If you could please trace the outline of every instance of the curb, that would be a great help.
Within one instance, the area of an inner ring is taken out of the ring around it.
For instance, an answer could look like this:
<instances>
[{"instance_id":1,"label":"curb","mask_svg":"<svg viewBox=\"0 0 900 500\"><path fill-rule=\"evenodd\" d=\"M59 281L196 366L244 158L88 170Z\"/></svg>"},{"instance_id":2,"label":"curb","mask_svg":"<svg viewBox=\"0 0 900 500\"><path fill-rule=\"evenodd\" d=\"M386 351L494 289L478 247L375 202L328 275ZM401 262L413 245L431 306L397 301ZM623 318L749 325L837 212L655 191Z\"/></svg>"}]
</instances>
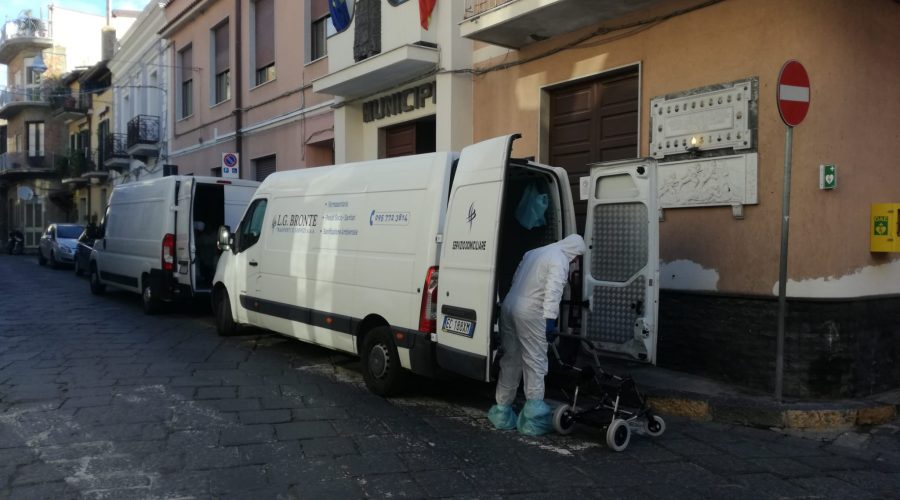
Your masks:
<instances>
[{"instance_id":1,"label":"curb","mask_svg":"<svg viewBox=\"0 0 900 500\"><path fill-rule=\"evenodd\" d=\"M848 429L857 426L867 426L884 424L892 420L897 414L897 408L892 404L868 401L850 401L803 403L781 403L761 398L733 399L680 395L647 394L648 403L659 414L684 417L698 421L715 422L757 427L820 431Z\"/></svg>"}]
</instances>

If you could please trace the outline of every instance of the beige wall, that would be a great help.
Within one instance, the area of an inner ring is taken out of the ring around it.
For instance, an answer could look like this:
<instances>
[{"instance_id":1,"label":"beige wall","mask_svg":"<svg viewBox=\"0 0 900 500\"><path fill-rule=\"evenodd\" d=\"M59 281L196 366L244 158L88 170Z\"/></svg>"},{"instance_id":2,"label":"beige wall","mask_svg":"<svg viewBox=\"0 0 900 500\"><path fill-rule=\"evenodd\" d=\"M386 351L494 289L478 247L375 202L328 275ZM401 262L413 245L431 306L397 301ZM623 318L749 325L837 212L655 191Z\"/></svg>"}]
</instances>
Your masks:
<instances>
[{"instance_id":1,"label":"beige wall","mask_svg":"<svg viewBox=\"0 0 900 500\"><path fill-rule=\"evenodd\" d=\"M251 1L241 0L242 75L235 75L235 57L236 23L233 0L206 1L206 10L171 36L173 64L178 64L178 52L190 43L193 48L194 66L201 68L194 73L194 114L181 120L176 97L180 84L178 73L173 71L169 103L175 120L168 162L179 165L179 173L210 174L210 169L221 165L222 153L236 151L234 110L236 105L237 78L242 78L242 135L241 176L253 179L252 159L273 154L277 155L278 170L321 164L316 161L307 164L306 145L320 141L333 129L332 112L322 104L330 101L330 97L313 94L310 81L327 73L327 57L304 65L304 45L306 37L305 3L291 0L275 0L275 34L276 78L259 86L254 85L255 69L251 67L251 52L254 46L251 36L250 22ZM214 77L210 68L210 30L225 19L229 18L231 70L231 99L210 107L209 79ZM192 2L178 0L165 10L170 21Z\"/></svg>"},{"instance_id":2,"label":"beige wall","mask_svg":"<svg viewBox=\"0 0 900 500\"><path fill-rule=\"evenodd\" d=\"M539 147L541 87L635 63L641 63L640 154L648 155L648 101L655 96L751 77L759 77L759 205L745 206L745 220L733 219L730 208L667 209L661 228L661 257L664 262L686 260L718 274L718 291L770 295L777 283L785 128L775 107L775 83L783 62L795 58L806 66L812 85L811 109L806 119L794 132L789 278L798 282L817 279L830 288L862 269L896 273L900 266L896 256L869 253L869 204L900 200L900 127L896 126L900 105L900 60L895 51L900 45L900 11L894 3L880 0L854 2L805 0L730 0L650 26L625 37L616 31L607 43L591 43L525 64L475 78L475 140L516 131L524 132L513 154L547 156ZM818 190L818 164L837 164L839 187L832 192ZM518 55L524 58L545 51L594 28L531 46ZM656 12L668 12L695 2L670 2L657 7ZM847 287L844 296L869 293L864 290L858 293ZM483 66L511 59L501 55ZM895 292L900 292L900 283L894 280Z\"/></svg>"}]
</instances>

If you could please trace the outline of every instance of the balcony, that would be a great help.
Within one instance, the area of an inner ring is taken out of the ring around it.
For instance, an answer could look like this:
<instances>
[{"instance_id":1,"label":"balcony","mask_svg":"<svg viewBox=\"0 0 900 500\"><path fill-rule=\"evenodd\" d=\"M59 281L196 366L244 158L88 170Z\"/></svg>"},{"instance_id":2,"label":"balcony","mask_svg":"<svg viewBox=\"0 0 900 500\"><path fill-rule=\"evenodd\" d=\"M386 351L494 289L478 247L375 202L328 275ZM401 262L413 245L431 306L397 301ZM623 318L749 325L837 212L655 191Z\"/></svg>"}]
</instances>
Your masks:
<instances>
[{"instance_id":1,"label":"balcony","mask_svg":"<svg viewBox=\"0 0 900 500\"><path fill-rule=\"evenodd\" d=\"M45 156L35 157L27 156L25 152L21 151L0 154L0 177L5 178L19 178L52 175L54 171L52 165L52 157Z\"/></svg>"},{"instance_id":2,"label":"balcony","mask_svg":"<svg viewBox=\"0 0 900 500\"><path fill-rule=\"evenodd\" d=\"M380 0L380 16L377 21L378 25L369 27L370 33L380 38L380 50L363 58L355 54L356 24L363 21L355 17L350 27L344 31L328 37L327 44L329 74L312 82L314 92L351 98L372 94L408 82L435 70L440 60L437 44L436 29L423 30L419 23L419 2L406 2L394 5L385 0Z\"/></svg>"},{"instance_id":3,"label":"balcony","mask_svg":"<svg viewBox=\"0 0 900 500\"><path fill-rule=\"evenodd\" d=\"M90 93L74 91L64 91L55 93L50 96L50 104L54 117L65 120L70 120L84 117L92 106L92 96Z\"/></svg>"},{"instance_id":4,"label":"balcony","mask_svg":"<svg viewBox=\"0 0 900 500\"><path fill-rule=\"evenodd\" d=\"M661 0L595 0L591 1L575 0L466 0L464 19L460 24L460 36L512 49L519 49L531 43L574 31L604 21L616 18L661 3Z\"/></svg>"},{"instance_id":5,"label":"balcony","mask_svg":"<svg viewBox=\"0 0 900 500\"><path fill-rule=\"evenodd\" d=\"M45 24L41 19L28 16L23 16L5 23L0 31L0 64L10 64L19 53L26 50L33 51L51 48L53 43Z\"/></svg>"},{"instance_id":6,"label":"balcony","mask_svg":"<svg viewBox=\"0 0 900 500\"><path fill-rule=\"evenodd\" d=\"M127 127L127 153L134 156L153 156L159 151L160 133L160 121L158 116L146 115L137 115L128 122Z\"/></svg>"},{"instance_id":7,"label":"balcony","mask_svg":"<svg viewBox=\"0 0 900 500\"><path fill-rule=\"evenodd\" d=\"M127 145L127 134L117 133L112 133L107 136L103 146L102 153L103 163L104 167L121 169L122 168L128 168L130 164L130 158Z\"/></svg>"},{"instance_id":8,"label":"balcony","mask_svg":"<svg viewBox=\"0 0 900 500\"><path fill-rule=\"evenodd\" d=\"M45 90L39 86L12 86L0 91L0 119L10 119L22 111L30 107L39 107L50 108L50 103Z\"/></svg>"}]
</instances>

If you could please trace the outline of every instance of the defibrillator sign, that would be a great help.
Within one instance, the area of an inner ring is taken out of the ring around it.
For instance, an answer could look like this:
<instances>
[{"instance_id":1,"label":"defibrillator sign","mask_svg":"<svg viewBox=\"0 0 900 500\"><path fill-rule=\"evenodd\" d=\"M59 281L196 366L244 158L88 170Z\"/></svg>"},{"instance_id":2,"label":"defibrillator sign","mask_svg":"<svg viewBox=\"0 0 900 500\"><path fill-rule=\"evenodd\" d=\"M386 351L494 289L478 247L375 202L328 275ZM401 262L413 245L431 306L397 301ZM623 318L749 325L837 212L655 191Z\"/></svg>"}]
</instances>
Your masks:
<instances>
[{"instance_id":1,"label":"defibrillator sign","mask_svg":"<svg viewBox=\"0 0 900 500\"><path fill-rule=\"evenodd\" d=\"M878 236L883 236L887 235L888 231L888 227L889 221L887 216L875 216L873 220L873 235Z\"/></svg>"},{"instance_id":2,"label":"defibrillator sign","mask_svg":"<svg viewBox=\"0 0 900 500\"><path fill-rule=\"evenodd\" d=\"M900 215L900 203L878 203L871 206L870 231L870 251L875 252L900 252L900 222L898 222L898 215Z\"/></svg>"}]
</instances>

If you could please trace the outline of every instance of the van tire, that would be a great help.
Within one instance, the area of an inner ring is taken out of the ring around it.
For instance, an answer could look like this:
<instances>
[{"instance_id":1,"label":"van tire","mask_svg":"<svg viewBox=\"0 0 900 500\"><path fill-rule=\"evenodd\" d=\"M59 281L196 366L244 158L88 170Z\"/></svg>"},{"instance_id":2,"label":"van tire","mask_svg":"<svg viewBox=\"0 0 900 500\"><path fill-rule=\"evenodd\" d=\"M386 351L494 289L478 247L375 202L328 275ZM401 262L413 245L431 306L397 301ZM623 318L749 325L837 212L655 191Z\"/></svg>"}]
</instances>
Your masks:
<instances>
[{"instance_id":1,"label":"van tire","mask_svg":"<svg viewBox=\"0 0 900 500\"><path fill-rule=\"evenodd\" d=\"M216 293L215 312L215 318L217 333L221 336L233 336L238 334L238 326L233 318L228 293L224 289Z\"/></svg>"},{"instance_id":2,"label":"van tire","mask_svg":"<svg viewBox=\"0 0 900 500\"><path fill-rule=\"evenodd\" d=\"M143 309L146 315L154 315L159 313L162 305L159 299L154 294L148 278L146 276L142 281L142 293L141 293Z\"/></svg>"},{"instance_id":3,"label":"van tire","mask_svg":"<svg viewBox=\"0 0 900 500\"><path fill-rule=\"evenodd\" d=\"M39 247L38 250L38 262L40 266L44 266L47 264L47 260L44 257L41 249Z\"/></svg>"},{"instance_id":4,"label":"van tire","mask_svg":"<svg viewBox=\"0 0 900 500\"><path fill-rule=\"evenodd\" d=\"M50 257L50 262L51 268L56 269L58 269L60 265L56 258L55 253L51 250Z\"/></svg>"},{"instance_id":5,"label":"van tire","mask_svg":"<svg viewBox=\"0 0 900 500\"><path fill-rule=\"evenodd\" d=\"M90 267L89 277L90 289L92 294L96 295L100 295L104 293L107 287L100 281L99 274L96 264L92 263Z\"/></svg>"},{"instance_id":6,"label":"van tire","mask_svg":"<svg viewBox=\"0 0 900 500\"><path fill-rule=\"evenodd\" d=\"M79 264L79 259L78 261L77 255L74 261L74 269L75 275L80 277L84 274Z\"/></svg>"},{"instance_id":7,"label":"van tire","mask_svg":"<svg viewBox=\"0 0 900 500\"><path fill-rule=\"evenodd\" d=\"M380 396L386 397L396 394L402 385L404 375L397 350L389 327L383 326L371 330L364 339L361 361L364 378L366 385L370 391Z\"/></svg>"}]
</instances>

